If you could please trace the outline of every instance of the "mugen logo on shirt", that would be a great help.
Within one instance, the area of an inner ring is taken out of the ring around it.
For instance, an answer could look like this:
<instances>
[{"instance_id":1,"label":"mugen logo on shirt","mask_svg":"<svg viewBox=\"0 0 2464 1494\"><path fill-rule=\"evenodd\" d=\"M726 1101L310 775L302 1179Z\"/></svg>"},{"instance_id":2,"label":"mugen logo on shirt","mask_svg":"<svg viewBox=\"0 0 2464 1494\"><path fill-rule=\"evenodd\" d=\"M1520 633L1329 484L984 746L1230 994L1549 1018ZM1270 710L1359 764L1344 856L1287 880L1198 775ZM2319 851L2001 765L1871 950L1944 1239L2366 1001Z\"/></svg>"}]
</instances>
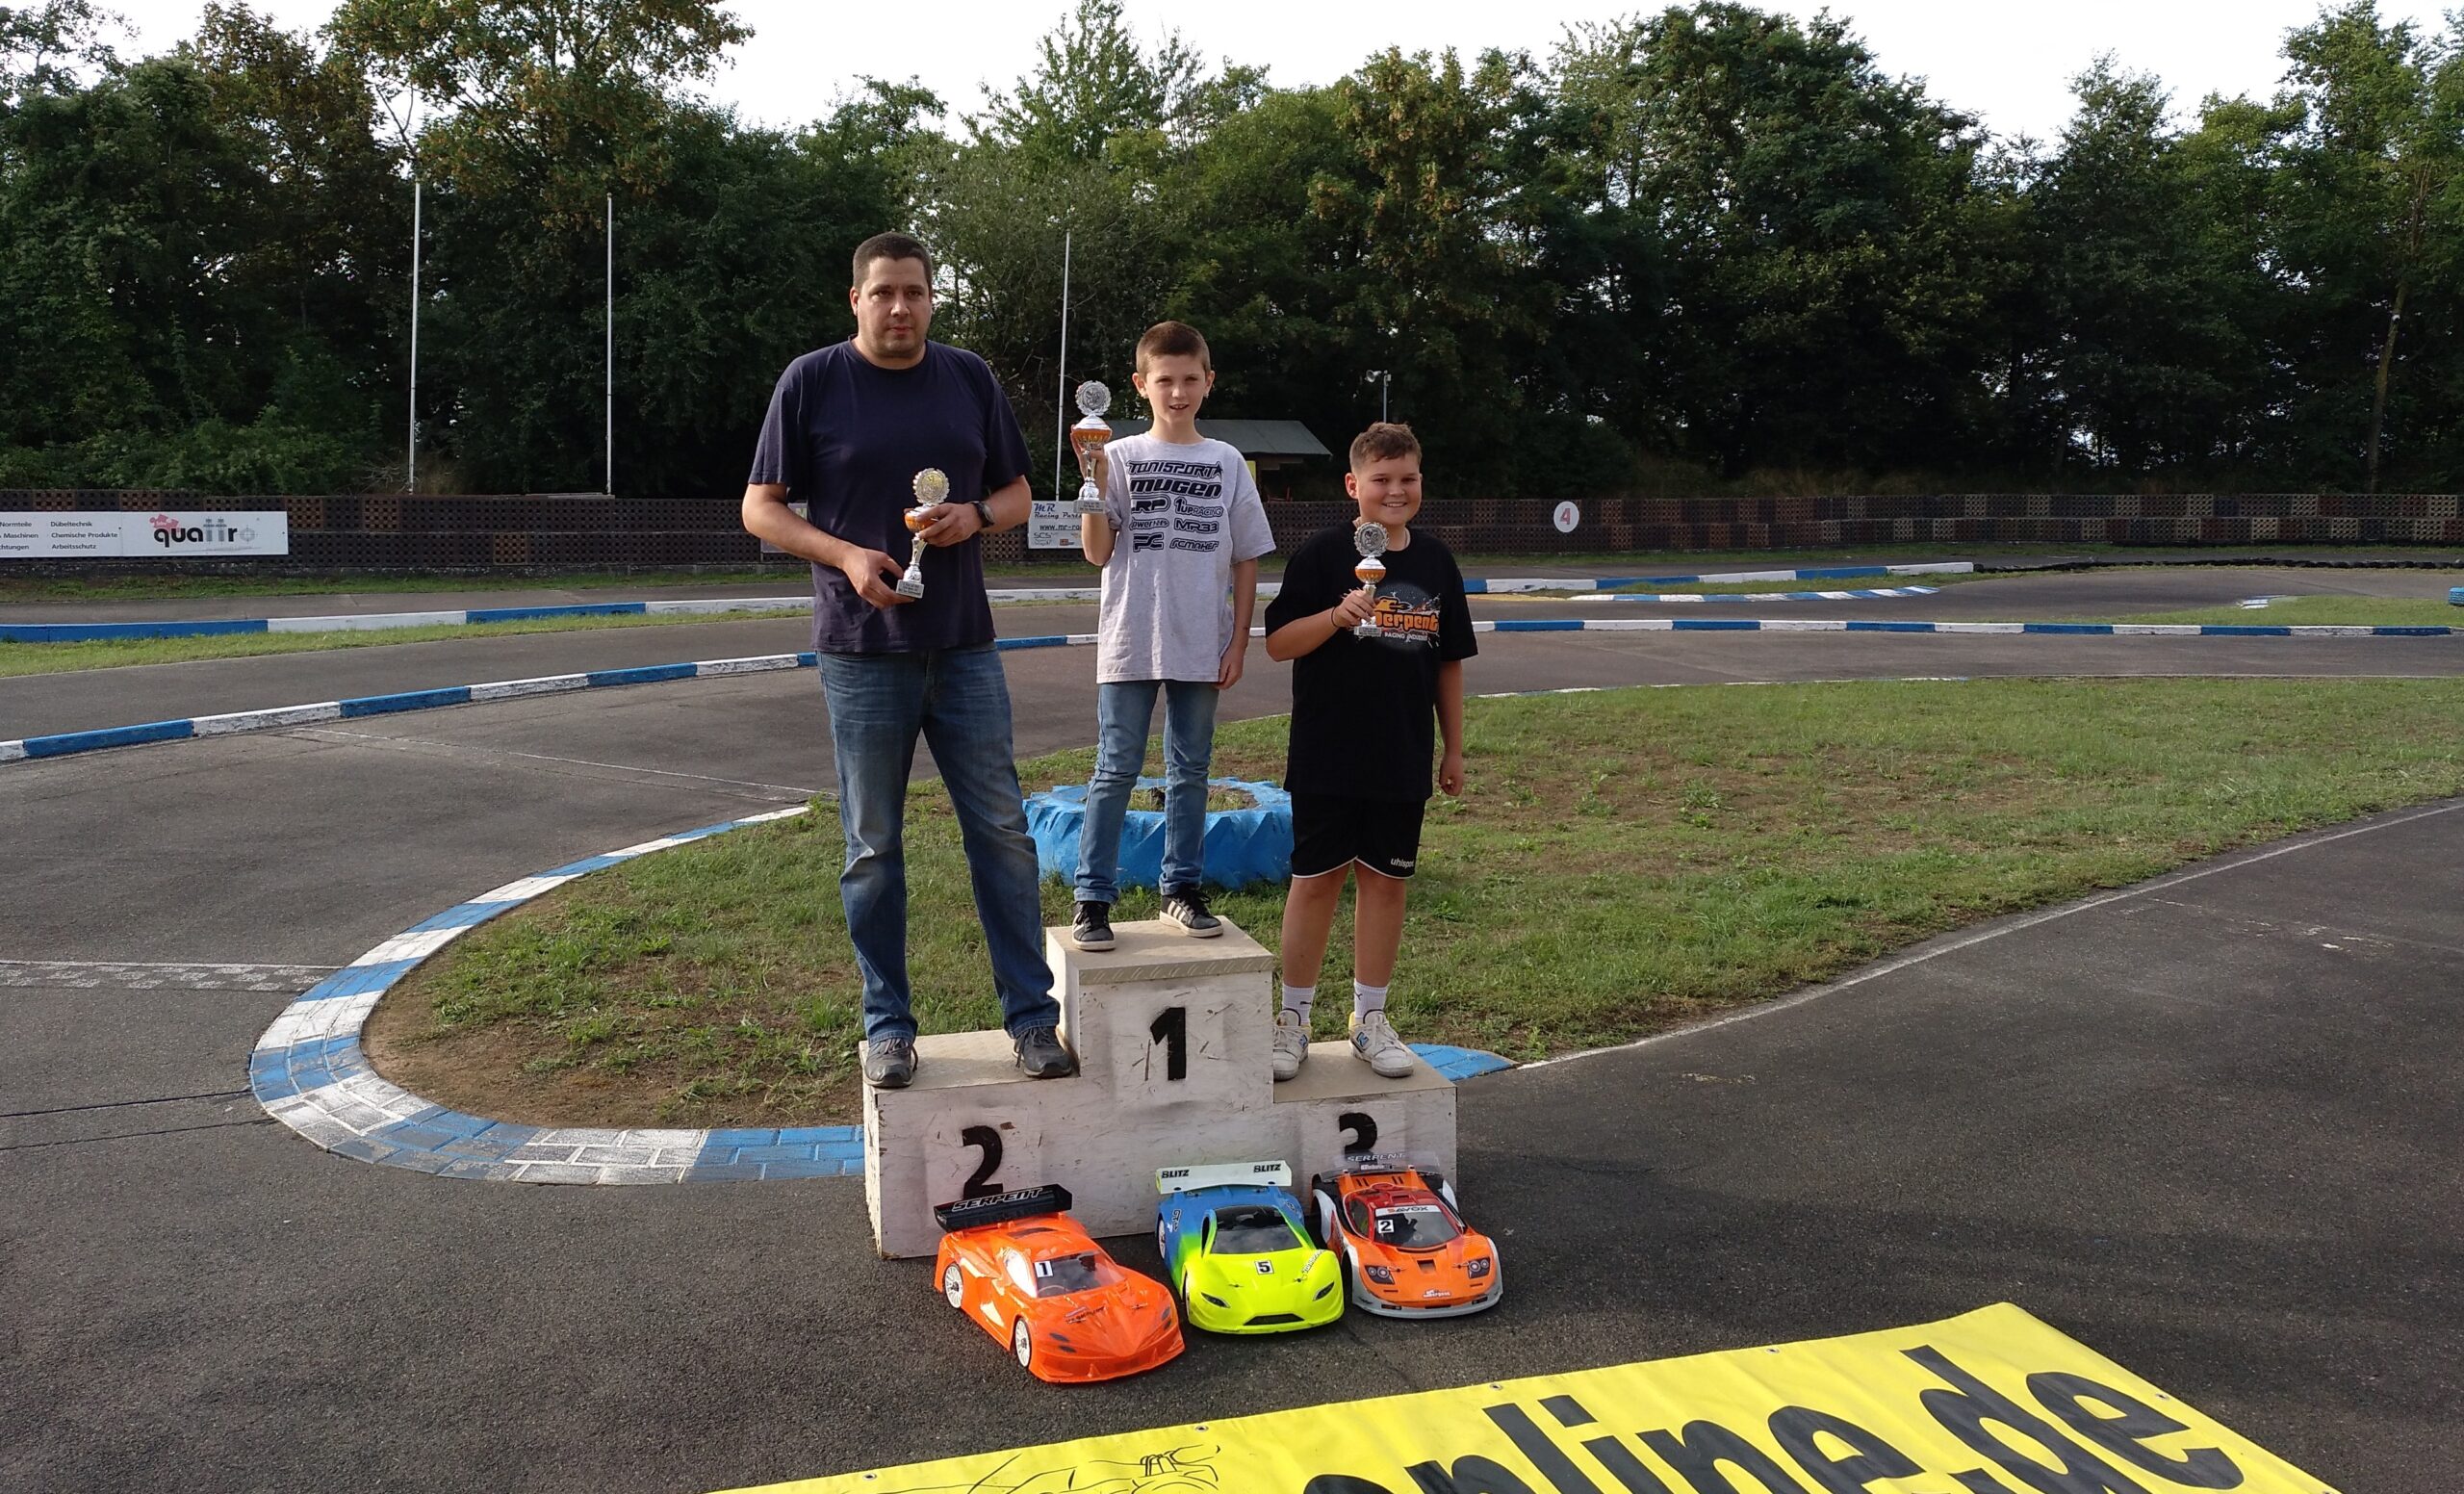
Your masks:
<instances>
[{"instance_id":1,"label":"mugen logo on shirt","mask_svg":"<svg viewBox=\"0 0 2464 1494\"><path fill-rule=\"evenodd\" d=\"M1223 489L1223 469L1219 463L1156 459L1126 462L1133 513L1132 529L1135 550L1164 549L1208 554L1219 549L1227 505L1220 502ZM1168 527L1170 531L1169 543L1160 531Z\"/></svg>"}]
</instances>

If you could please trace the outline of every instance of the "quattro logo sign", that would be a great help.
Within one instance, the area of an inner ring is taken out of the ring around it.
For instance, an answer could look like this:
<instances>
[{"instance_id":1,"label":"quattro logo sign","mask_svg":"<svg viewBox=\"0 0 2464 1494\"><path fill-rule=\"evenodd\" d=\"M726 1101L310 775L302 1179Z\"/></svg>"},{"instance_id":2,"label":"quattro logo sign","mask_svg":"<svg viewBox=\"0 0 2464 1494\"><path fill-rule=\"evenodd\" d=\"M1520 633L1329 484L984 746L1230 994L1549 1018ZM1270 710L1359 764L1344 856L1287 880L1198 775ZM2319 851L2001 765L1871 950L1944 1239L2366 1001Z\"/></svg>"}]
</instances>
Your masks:
<instances>
[{"instance_id":1,"label":"quattro logo sign","mask_svg":"<svg viewBox=\"0 0 2464 1494\"><path fill-rule=\"evenodd\" d=\"M141 522L138 516L127 516L132 554L240 555L289 554L287 514L279 512L218 513L207 512L157 513Z\"/></svg>"},{"instance_id":2,"label":"quattro logo sign","mask_svg":"<svg viewBox=\"0 0 2464 1494\"><path fill-rule=\"evenodd\" d=\"M115 512L0 512L0 558L120 558L124 557L288 555L288 515L283 512L244 512L165 511L149 515Z\"/></svg>"}]
</instances>

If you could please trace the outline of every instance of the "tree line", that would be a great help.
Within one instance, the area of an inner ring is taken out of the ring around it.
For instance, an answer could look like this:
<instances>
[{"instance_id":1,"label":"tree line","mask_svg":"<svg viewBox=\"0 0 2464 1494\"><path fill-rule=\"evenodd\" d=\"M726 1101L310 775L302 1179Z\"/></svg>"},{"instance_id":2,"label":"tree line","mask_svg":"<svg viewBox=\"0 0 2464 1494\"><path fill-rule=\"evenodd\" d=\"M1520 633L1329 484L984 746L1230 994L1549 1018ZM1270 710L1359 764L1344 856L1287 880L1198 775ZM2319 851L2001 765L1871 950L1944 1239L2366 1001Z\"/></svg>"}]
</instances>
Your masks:
<instances>
[{"instance_id":1,"label":"tree line","mask_svg":"<svg viewBox=\"0 0 2464 1494\"><path fill-rule=\"evenodd\" d=\"M93 0L0 7L0 486L183 487L231 493L380 491L404 485L415 180L419 184L421 489L473 492L596 490L601 480L606 200L614 197L615 488L629 497L735 491L771 384L788 358L845 333L848 253L886 225L914 230L941 255L937 335L983 353L1007 382L1048 481L1058 389L1064 234L1070 240L1069 375L1125 384L1137 332L1165 316L1203 328L1221 374L1211 415L1300 420L1336 449L1388 400L1422 431L1445 492L1473 495L2028 489L2451 489L2464 478L2464 340L2457 337L2464 62L2455 29L2430 35L2349 0L2286 36L2278 89L2177 110L2161 81L2106 58L2075 82L2076 110L2056 140L2006 139L1881 66L1845 19L1801 21L1717 0L1572 28L1545 55L1382 52L1327 87L1277 87L1263 70L1134 35L1117 0L1075 0L1015 84L968 115L916 84L864 79L801 130L754 127L701 94L745 29L715 0L345 0L321 31L288 33L237 2L208 5L197 33L165 55L124 59Z\"/></svg>"}]
</instances>

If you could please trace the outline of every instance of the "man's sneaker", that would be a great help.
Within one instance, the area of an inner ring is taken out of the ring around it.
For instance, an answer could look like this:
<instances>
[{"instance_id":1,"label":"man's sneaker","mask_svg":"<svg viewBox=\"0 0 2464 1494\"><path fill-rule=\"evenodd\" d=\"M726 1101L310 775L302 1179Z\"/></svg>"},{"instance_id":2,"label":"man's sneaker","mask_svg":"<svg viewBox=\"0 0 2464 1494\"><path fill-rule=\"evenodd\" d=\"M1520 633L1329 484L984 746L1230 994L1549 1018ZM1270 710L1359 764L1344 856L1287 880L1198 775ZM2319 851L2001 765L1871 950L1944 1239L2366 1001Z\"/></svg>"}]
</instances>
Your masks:
<instances>
[{"instance_id":1,"label":"man's sneaker","mask_svg":"<svg viewBox=\"0 0 2464 1494\"><path fill-rule=\"evenodd\" d=\"M862 1071L865 1083L879 1089L903 1089L910 1084L917 1066L917 1057L913 1040L908 1037L895 1036L869 1040L863 1045Z\"/></svg>"},{"instance_id":2,"label":"man's sneaker","mask_svg":"<svg viewBox=\"0 0 2464 1494\"><path fill-rule=\"evenodd\" d=\"M1197 888L1185 888L1166 891L1162 908L1164 919L1181 933L1190 937L1208 938L1220 936L1223 926L1221 920L1210 913Z\"/></svg>"},{"instance_id":3,"label":"man's sneaker","mask_svg":"<svg viewBox=\"0 0 2464 1494\"><path fill-rule=\"evenodd\" d=\"M1014 1040L1017 1066L1031 1078L1040 1079L1065 1077L1078 1071L1077 1060L1062 1043L1054 1027L1042 1026L1029 1029Z\"/></svg>"},{"instance_id":4,"label":"man's sneaker","mask_svg":"<svg viewBox=\"0 0 2464 1494\"><path fill-rule=\"evenodd\" d=\"M1296 1077L1306 1057L1309 1040L1306 1028L1299 1023L1296 1013L1286 1009L1278 1014L1272 1035L1272 1075L1279 1083Z\"/></svg>"},{"instance_id":5,"label":"man's sneaker","mask_svg":"<svg viewBox=\"0 0 2464 1494\"><path fill-rule=\"evenodd\" d=\"M1116 939L1109 917L1110 904L1091 901L1078 901L1076 907L1070 937L1073 944L1080 950L1104 951L1115 948Z\"/></svg>"},{"instance_id":6,"label":"man's sneaker","mask_svg":"<svg viewBox=\"0 0 2464 1494\"><path fill-rule=\"evenodd\" d=\"M1351 1020L1350 1041L1354 1054L1369 1064L1377 1075L1387 1078L1400 1078L1410 1075L1415 1065L1415 1055L1395 1031L1384 1012L1378 1011L1363 1017L1355 1013Z\"/></svg>"}]
</instances>

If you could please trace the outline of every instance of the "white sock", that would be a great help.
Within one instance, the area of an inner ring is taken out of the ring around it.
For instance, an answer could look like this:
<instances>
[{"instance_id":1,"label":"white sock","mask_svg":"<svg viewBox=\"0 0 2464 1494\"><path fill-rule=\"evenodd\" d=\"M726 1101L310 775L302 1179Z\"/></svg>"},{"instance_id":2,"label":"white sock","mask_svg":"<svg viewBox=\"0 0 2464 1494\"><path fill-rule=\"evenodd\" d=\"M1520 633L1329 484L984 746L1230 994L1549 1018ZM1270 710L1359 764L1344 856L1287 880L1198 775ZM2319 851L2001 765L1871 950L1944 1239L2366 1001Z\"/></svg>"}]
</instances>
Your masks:
<instances>
[{"instance_id":1,"label":"white sock","mask_svg":"<svg viewBox=\"0 0 2464 1494\"><path fill-rule=\"evenodd\" d=\"M1282 986L1282 1008L1296 1015L1298 1026L1305 1030L1309 1027L1316 991L1316 986L1295 986L1287 983Z\"/></svg>"},{"instance_id":2,"label":"white sock","mask_svg":"<svg viewBox=\"0 0 2464 1494\"><path fill-rule=\"evenodd\" d=\"M1355 980L1353 984L1353 1002L1355 1018L1365 1019L1368 1016L1384 1012L1389 987L1370 987Z\"/></svg>"}]
</instances>

